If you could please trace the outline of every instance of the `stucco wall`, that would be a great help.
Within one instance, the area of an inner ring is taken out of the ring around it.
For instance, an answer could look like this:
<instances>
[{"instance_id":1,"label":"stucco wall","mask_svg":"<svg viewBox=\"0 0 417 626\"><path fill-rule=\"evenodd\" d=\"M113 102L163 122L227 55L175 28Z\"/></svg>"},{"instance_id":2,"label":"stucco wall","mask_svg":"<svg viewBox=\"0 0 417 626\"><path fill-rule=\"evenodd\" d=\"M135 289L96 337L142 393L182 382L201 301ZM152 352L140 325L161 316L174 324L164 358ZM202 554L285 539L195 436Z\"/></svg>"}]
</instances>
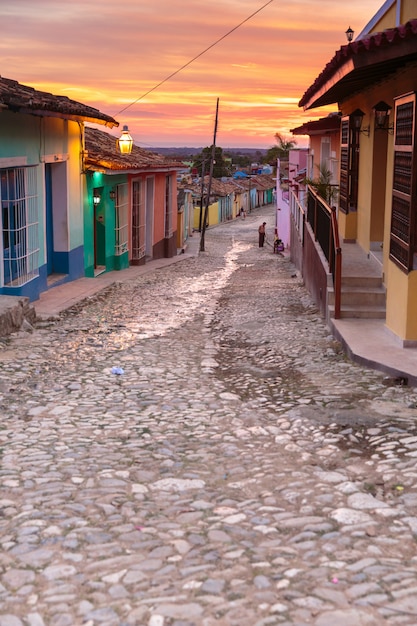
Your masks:
<instances>
[{"instance_id":1,"label":"stucco wall","mask_svg":"<svg viewBox=\"0 0 417 626\"><path fill-rule=\"evenodd\" d=\"M416 19L416 4L415 0L396 0L391 3L385 11L382 10L385 4L384 2L381 7L374 16L374 22L369 32L373 33L382 31L389 28L393 28L398 25L397 20L399 15L399 23L403 24L412 19Z\"/></svg>"},{"instance_id":2,"label":"stucco wall","mask_svg":"<svg viewBox=\"0 0 417 626\"><path fill-rule=\"evenodd\" d=\"M318 245L314 242L314 235L309 225L305 223L303 275L305 285L323 317L326 317L327 311L327 272L324 265L321 252Z\"/></svg>"}]
</instances>

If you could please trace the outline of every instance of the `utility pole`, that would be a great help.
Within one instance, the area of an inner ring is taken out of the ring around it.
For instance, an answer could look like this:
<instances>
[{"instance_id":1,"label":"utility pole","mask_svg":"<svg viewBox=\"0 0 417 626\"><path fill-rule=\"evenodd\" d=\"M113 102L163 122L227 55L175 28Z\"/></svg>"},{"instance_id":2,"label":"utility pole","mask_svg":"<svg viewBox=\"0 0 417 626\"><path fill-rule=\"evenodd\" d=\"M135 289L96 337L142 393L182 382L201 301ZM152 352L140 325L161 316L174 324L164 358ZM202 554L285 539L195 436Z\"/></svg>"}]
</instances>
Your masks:
<instances>
[{"instance_id":1,"label":"utility pole","mask_svg":"<svg viewBox=\"0 0 417 626\"><path fill-rule=\"evenodd\" d=\"M210 167L209 180L206 198L204 215L201 233L200 244L200 252L205 252L205 233L208 216L208 212L211 192L211 187L213 175L213 170L215 159L215 155L216 141L218 118L219 98L217 98L216 110L212 151L210 162Z\"/></svg>"},{"instance_id":2,"label":"utility pole","mask_svg":"<svg viewBox=\"0 0 417 626\"><path fill-rule=\"evenodd\" d=\"M200 203L199 224L199 231L201 234L202 226L203 204L204 194L204 187L205 169L206 159L202 160L201 181L201 192Z\"/></svg>"}]
</instances>

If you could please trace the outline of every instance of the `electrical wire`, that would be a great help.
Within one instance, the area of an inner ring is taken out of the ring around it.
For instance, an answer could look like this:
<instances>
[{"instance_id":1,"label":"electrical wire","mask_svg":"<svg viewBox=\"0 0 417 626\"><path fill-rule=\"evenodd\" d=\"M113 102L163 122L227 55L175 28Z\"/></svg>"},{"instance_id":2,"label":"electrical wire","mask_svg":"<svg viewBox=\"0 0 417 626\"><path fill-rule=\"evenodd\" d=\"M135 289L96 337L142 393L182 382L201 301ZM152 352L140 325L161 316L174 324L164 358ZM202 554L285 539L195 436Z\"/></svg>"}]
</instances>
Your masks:
<instances>
[{"instance_id":1,"label":"electrical wire","mask_svg":"<svg viewBox=\"0 0 417 626\"><path fill-rule=\"evenodd\" d=\"M270 0L241 22L201 52L192 59L161 81L141 96L122 109L113 116L116 117L144 98L179 73L227 37L251 19L275 0Z\"/></svg>"}]
</instances>

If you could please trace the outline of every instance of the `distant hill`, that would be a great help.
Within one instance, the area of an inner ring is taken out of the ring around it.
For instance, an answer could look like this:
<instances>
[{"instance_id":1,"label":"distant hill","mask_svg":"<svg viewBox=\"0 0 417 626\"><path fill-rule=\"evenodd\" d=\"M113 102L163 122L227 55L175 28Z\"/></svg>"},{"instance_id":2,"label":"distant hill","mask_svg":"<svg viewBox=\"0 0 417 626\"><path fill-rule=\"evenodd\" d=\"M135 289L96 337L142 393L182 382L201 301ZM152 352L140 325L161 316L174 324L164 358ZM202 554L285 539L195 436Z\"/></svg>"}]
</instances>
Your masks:
<instances>
[{"instance_id":1,"label":"distant hill","mask_svg":"<svg viewBox=\"0 0 417 626\"><path fill-rule=\"evenodd\" d=\"M192 158L196 155L202 153L203 147L196 148L192 147L168 147L170 148L162 147L148 148L148 151L170 157L175 157L182 159ZM267 153L267 149L247 148L223 148L222 146L223 155L236 155L248 156L252 161L256 162Z\"/></svg>"}]
</instances>

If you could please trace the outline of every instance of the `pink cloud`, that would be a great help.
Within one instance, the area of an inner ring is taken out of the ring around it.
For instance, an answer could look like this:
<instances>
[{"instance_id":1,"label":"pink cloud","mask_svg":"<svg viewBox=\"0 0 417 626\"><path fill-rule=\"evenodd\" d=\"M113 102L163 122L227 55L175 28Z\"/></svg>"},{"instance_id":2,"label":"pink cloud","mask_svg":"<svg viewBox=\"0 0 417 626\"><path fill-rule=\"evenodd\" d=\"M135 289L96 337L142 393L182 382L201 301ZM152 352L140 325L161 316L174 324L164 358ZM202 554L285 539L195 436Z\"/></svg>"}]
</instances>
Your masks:
<instances>
[{"instance_id":1,"label":"pink cloud","mask_svg":"<svg viewBox=\"0 0 417 626\"><path fill-rule=\"evenodd\" d=\"M66 4L50 0L15 0L7 6L0 7L2 75L32 86L76 99L117 117L121 124L127 123L134 137L144 138L149 145L181 144L204 145L211 143L213 118L217 96L220 100L219 140L224 144L269 146L273 144L275 132L289 133L289 129L306 121L306 116L295 104L338 48L346 42L344 32L349 25L359 32L380 6L382 0L349 0L349 21L346 17L346 4L332 0L292 0L286 3L276 0L205 54L139 102L133 102L188 62L262 6L264 0L188 0L140 2L136 0L74 0ZM291 99L286 106L282 104L283 97Z\"/></svg>"}]
</instances>

